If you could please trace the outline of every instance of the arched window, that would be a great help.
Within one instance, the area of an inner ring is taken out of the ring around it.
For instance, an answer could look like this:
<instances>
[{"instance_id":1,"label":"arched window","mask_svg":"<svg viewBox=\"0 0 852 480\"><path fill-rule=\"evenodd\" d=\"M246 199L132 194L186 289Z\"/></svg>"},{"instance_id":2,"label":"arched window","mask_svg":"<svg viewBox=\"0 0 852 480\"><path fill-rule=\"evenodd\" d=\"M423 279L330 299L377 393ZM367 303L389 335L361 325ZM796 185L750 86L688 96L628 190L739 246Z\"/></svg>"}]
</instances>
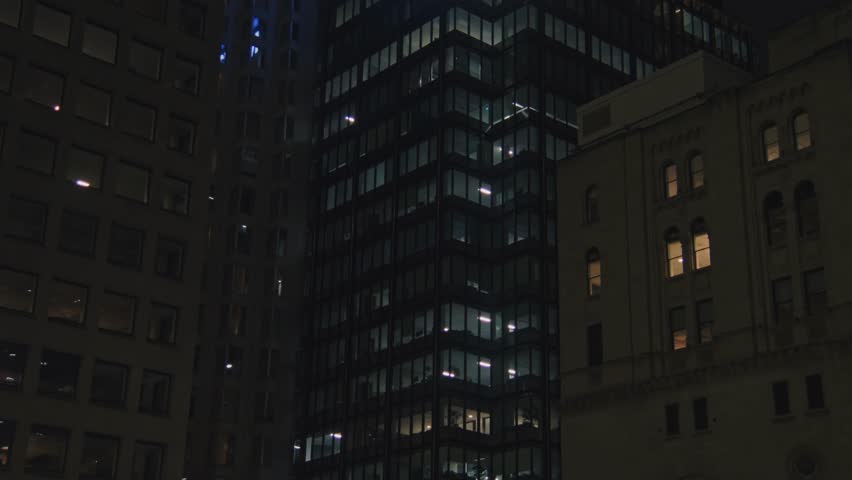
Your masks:
<instances>
[{"instance_id":1,"label":"arched window","mask_svg":"<svg viewBox=\"0 0 852 480\"><path fill-rule=\"evenodd\" d=\"M693 222L692 227L693 253L693 263L695 270L699 270L711 266L711 249L710 236L703 219L699 218Z\"/></svg>"},{"instance_id":2,"label":"arched window","mask_svg":"<svg viewBox=\"0 0 852 480\"><path fill-rule=\"evenodd\" d=\"M678 194L678 172L677 167L674 163L664 166L663 172L664 199L670 199L676 197Z\"/></svg>"},{"instance_id":3,"label":"arched window","mask_svg":"<svg viewBox=\"0 0 852 480\"><path fill-rule=\"evenodd\" d=\"M765 197L764 204L764 213L767 231L767 241L770 246L782 245L786 243L787 228L786 213L784 208L783 195L776 191L770 193Z\"/></svg>"},{"instance_id":4,"label":"arched window","mask_svg":"<svg viewBox=\"0 0 852 480\"><path fill-rule=\"evenodd\" d=\"M763 150L765 161L770 162L777 160L780 156L780 148L778 126L773 124L765 128L762 133Z\"/></svg>"},{"instance_id":5,"label":"arched window","mask_svg":"<svg viewBox=\"0 0 852 480\"><path fill-rule=\"evenodd\" d=\"M703 156L700 154L694 154L689 161L690 173L690 185L692 189L698 189L704 187L704 165Z\"/></svg>"},{"instance_id":6,"label":"arched window","mask_svg":"<svg viewBox=\"0 0 852 480\"><path fill-rule=\"evenodd\" d=\"M812 145L811 129L810 127L809 114L806 112L800 112L793 118L793 132L797 150L804 150Z\"/></svg>"},{"instance_id":7,"label":"arched window","mask_svg":"<svg viewBox=\"0 0 852 480\"><path fill-rule=\"evenodd\" d=\"M818 200L813 183L809 181L803 181L796 186L795 194L796 210L799 229L800 238L816 238L819 234L820 229Z\"/></svg>"},{"instance_id":8,"label":"arched window","mask_svg":"<svg viewBox=\"0 0 852 480\"><path fill-rule=\"evenodd\" d=\"M587 268L587 292L588 296L593 297L599 296L602 282L600 254L596 248L588 251L586 256Z\"/></svg>"},{"instance_id":9,"label":"arched window","mask_svg":"<svg viewBox=\"0 0 852 480\"><path fill-rule=\"evenodd\" d=\"M669 278L677 277L683 274L685 269L684 267L683 244L678 230L674 228L667 230L665 235L667 262L667 274Z\"/></svg>"},{"instance_id":10,"label":"arched window","mask_svg":"<svg viewBox=\"0 0 852 480\"><path fill-rule=\"evenodd\" d=\"M599 222L599 203L598 190L596 186L591 186L586 190L585 207L585 220L587 224L593 224Z\"/></svg>"}]
</instances>

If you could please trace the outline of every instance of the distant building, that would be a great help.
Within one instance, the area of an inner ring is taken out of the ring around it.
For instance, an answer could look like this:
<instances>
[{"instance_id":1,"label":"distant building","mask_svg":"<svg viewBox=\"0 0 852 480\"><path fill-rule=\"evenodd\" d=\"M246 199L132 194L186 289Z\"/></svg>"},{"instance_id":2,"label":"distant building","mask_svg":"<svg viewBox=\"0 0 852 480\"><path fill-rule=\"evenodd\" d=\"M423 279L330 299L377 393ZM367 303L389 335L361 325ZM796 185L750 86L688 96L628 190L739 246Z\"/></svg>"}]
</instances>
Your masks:
<instances>
[{"instance_id":1,"label":"distant building","mask_svg":"<svg viewBox=\"0 0 852 480\"><path fill-rule=\"evenodd\" d=\"M624 478L710 479L733 478L846 479L852 469L852 388L848 377L852 366L852 258L845 243L852 233L849 211L852 171L848 159L852 138L848 132L852 107L850 56L852 52L852 7L847 3L792 24L771 39L769 77L758 80L708 54L699 53L580 108L579 154L560 163L558 180L563 465L566 478Z\"/></svg>"},{"instance_id":2,"label":"distant building","mask_svg":"<svg viewBox=\"0 0 852 480\"><path fill-rule=\"evenodd\" d=\"M0 0L0 320L0 478L100 478L170 480L181 478L199 291L213 127L214 70L220 17L201 2L184 0L67 1Z\"/></svg>"}]
</instances>

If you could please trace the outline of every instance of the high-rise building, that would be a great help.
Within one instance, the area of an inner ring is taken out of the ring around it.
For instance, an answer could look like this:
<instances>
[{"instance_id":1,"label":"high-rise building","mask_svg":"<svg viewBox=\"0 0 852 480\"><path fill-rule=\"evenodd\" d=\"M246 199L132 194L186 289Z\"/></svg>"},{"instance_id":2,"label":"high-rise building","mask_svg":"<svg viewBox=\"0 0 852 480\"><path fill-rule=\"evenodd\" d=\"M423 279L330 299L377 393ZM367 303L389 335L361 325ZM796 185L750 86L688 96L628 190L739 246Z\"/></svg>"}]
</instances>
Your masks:
<instances>
[{"instance_id":1,"label":"high-rise building","mask_svg":"<svg viewBox=\"0 0 852 480\"><path fill-rule=\"evenodd\" d=\"M751 48L743 29L705 2L656 1L370 0L327 1L319 16L324 41L320 51L312 172L317 191L311 202L309 309L302 335L306 349L301 371L304 403L295 450L299 478L312 479L559 478L559 363L556 236L556 163L570 155L576 143L576 106L702 48L732 63L748 67Z\"/></svg>"},{"instance_id":2,"label":"high-rise building","mask_svg":"<svg viewBox=\"0 0 852 480\"><path fill-rule=\"evenodd\" d=\"M194 324L200 299L197 284L202 269L209 159L213 145L212 130L215 59L220 16L204 2L185 0L63 1L1 0L0 5L0 219L0 419L0 477L177 479L181 478L192 363Z\"/></svg>"},{"instance_id":3,"label":"high-rise building","mask_svg":"<svg viewBox=\"0 0 852 480\"><path fill-rule=\"evenodd\" d=\"M209 219L201 311L198 324L185 476L189 480L246 480L287 478L291 463L294 386L298 332L302 321L306 210L315 50L316 2L295 0L225 1L225 22L218 55L219 73L216 106L216 155L211 164L213 184L207 195Z\"/></svg>"},{"instance_id":4,"label":"high-rise building","mask_svg":"<svg viewBox=\"0 0 852 480\"><path fill-rule=\"evenodd\" d=\"M580 151L558 167L562 393L562 460L576 478L732 478L841 479L852 470L850 431L852 348L852 258L844 243L852 232L848 211L851 170L848 163L850 95L851 2L837 2L835 7L803 19L774 35L769 47L769 76L754 81L742 70L700 53L580 108Z\"/></svg>"}]
</instances>

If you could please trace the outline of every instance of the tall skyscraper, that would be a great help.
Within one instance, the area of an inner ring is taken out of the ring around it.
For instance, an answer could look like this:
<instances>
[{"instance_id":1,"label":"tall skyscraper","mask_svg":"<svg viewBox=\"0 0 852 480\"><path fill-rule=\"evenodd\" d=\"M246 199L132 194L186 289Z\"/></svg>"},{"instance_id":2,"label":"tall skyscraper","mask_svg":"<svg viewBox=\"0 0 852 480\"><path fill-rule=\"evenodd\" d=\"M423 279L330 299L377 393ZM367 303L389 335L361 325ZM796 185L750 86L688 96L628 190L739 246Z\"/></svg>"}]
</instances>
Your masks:
<instances>
[{"instance_id":1,"label":"tall skyscraper","mask_svg":"<svg viewBox=\"0 0 852 480\"><path fill-rule=\"evenodd\" d=\"M211 164L213 183L207 195L210 218L207 237L202 306L198 324L185 476L189 480L287 478L291 463L294 386L298 332L302 322L306 208L314 67L317 5L313 2L294 0L225 1L225 23L218 52L219 72L216 106L216 155Z\"/></svg>"},{"instance_id":2,"label":"tall skyscraper","mask_svg":"<svg viewBox=\"0 0 852 480\"><path fill-rule=\"evenodd\" d=\"M312 168L315 185L310 243L309 312L303 334L306 349L301 386L306 408L299 417L300 435L294 447L299 478L323 480L470 478L559 478L559 358L557 302L555 164L572 153L576 140L576 106L638 78L697 49L709 50L731 63L749 67L750 45L741 28L704 2L639 1L433 1L346 0L327 3L319 18L324 38L319 65L321 81L316 97L315 149Z\"/></svg>"},{"instance_id":3,"label":"tall skyscraper","mask_svg":"<svg viewBox=\"0 0 852 480\"><path fill-rule=\"evenodd\" d=\"M184 0L67 1L1 0L0 9L0 263L0 477L177 479L181 476L190 385L194 323L200 299L197 284L202 269L208 174L207 163L213 147L212 129L215 58L220 17L203 2Z\"/></svg>"}]
</instances>

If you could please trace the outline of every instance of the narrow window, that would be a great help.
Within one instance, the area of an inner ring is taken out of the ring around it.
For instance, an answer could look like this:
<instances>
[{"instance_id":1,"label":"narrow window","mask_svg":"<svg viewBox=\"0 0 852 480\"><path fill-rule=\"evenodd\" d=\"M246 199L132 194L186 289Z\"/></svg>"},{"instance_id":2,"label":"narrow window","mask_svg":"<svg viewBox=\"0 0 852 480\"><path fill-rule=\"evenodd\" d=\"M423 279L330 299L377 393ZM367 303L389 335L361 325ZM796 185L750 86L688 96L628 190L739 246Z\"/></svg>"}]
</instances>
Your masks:
<instances>
[{"instance_id":1,"label":"narrow window","mask_svg":"<svg viewBox=\"0 0 852 480\"><path fill-rule=\"evenodd\" d=\"M665 405L665 413L666 431L667 435L676 435L680 433L679 416L679 405L676 403L672 404Z\"/></svg>"},{"instance_id":2,"label":"narrow window","mask_svg":"<svg viewBox=\"0 0 852 480\"><path fill-rule=\"evenodd\" d=\"M708 409L707 398L704 397L693 399L694 427L696 431L705 431L709 428Z\"/></svg>"},{"instance_id":3,"label":"narrow window","mask_svg":"<svg viewBox=\"0 0 852 480\"><path fill-rule=\"evenodd\" d=\"M698 189L703 187L705 182L704 160L702 155L696 153L690 160L690 184L692 189Z\"/></svg>"},{"instance_id":4,"label":"narrow window","mask_svg":"<svg viewBox=\"0 0 852 480\"><path fill-rule=\"evenodd\" d=\"M818 237L820 228L819 213L819 206L817 197L813 183L805 181L798 184L795 191L796 210L799 229L800 238L807 239L812 239Z\"/></svg>"},{"instance_id":5,"label":"narrow window","mask_svg":"<svg viewBox=\"0 0 852 480\"><path fill-rule=\"evenodd\" d=\"M778 128L776 125L772 125L765 128L762 133L763 147L764 158L766 162L771 162L777 160L780 156L780 149Z\"/></svg>"},{"instance_id":6,"label":"narrow window","mask_svg":"<svg viewBox=\"0 0 852 480\"><path fill-rule=\"evenodd\" d=\"M589 366L598 366L602 364L603 360L603 353L602 324L596 324L587 326L587 348L588 362Z\"/></svg>"},{"instance_id":7,"label":"narrow window","mask_svg":"<svg viewBox=\"0 0 852 480\"><path fill-rule=\"evenodd\" d=\"M776 323L785 323L789 324L793 319L794 310L792 281L789 277L785 277L772 282L772 288L774 315Z\"/></svg>"},{"instance_id":8,"label":"narrow window","mask_svg":"<svg viewBox=\"0 0 852 480\"><path fill-rule=\"evenodd\" d=\"M0 92L7 93L7 94L11 92L15 69L15 59L2 55L0 55ZM1 11L0 15L2 15Z\"/></svg>"},{"instance_id":9,"label":"narrow window","mask_svg":"<svg viewBox=\"0 0 852 480\"><path fill-rule=\"evenodd\" d=\"M699 219L693 222L692 229L693 245L694 269L699 270L711 266L711 249L710 236L703 219Z\"/></svg>"},{"instance_id":10,"label":"narrow window","mask_svg":"<svg viewBox=\"0 0 852 480\"><path fill-rule=\"evenodd\" d=\"M702 344L712 343L713 339L713 305L712 300L707 300L699 301L696 305L696 316L699 338L699 342Z\"/></svg>"},{"instance_id":11,"label":"narrow window","mask_svg":"<svg viewBox=\"0 0 852 480\"><path fill-rule=\"evenodd\" d=\"M199 93L200 76L201 68L198 63L178 56L175 61L174 82L174 88L183 92L195 95Z\"/></svg>"},{"instance_id":12,"label":"narrow window","mask_svg":"<svg viewBox=\"0 0 852 480\"><path fill-rule=\"evenodd\" d=\"M806 111L798 114L794 117L793 124L794 136L797 150L804 150L812 145L811 129L810 126L809 115Z\"/></svg>"},{"instance_id":13,"label":"narrow window","mask_svg":"<svg viewBox=\"0 0 852 480\"><path fill-rule=\"evenodd\" d=\"M774 410L774 414L777 416L790 414L791 410L790 408L789 389L787 381L779 381L772 384L772 389Z\"/></svg>"},{"instance_id":14,"label":"narrow window","mask_svg":"<svg viewBox=\"0 0 852 480\"><path fill-rule=\"evenodd\" d=\"M827 295L823 269L810 271L805 273L804 278L805 298L807 310L809 315L820 315L825 312L827 303Z\"/></svg>"},{"instance_id":15,"label":"narrow window","mask_svg":"<svg viewBox=\"0 0 852 480\"><path fill-rule=\"evenodd\" d=\"M808 408L812 410L825 408L825 402L822 378L818 373L813 375L810 375L805 378Z\"/></svg>"},{"instance_id":16,"label":"narrow window","mask_svg":"<svg viewBox=\"0 0 852 480\"><path fill-rule=\"evenodd\" d=\"M599 297L602 284L601 262L599 253L597 249L592 249L586 254L587 272L587 295L590 297Z\"/></svg>"},{"instance_id":17,"label":"narrow window","mask_svg":"<svg viewBox=\"0 0 852 480\"><path fill-rule=\"evenodd\" d=\"M679 307L669 310L669 322L670 326L672 350L675 351L687 348L688 344L688 332L686 326L686 309L683 307Z\"/></svg>"},{"instance_id":18,"label":"narrow window","mask_svg":"<svg viewBox=\"0 0 852 480\"><path fill-rule=\"evenodd\" d=\"M669 229L665 236L666 240L667 268L668 277L672 278L680 276L684 273L684 265L683 246L678 229Z\"/></svg>"},{"instance_id":19,"label":"narrow window","mask_svg":"<svg viewBox=\"0 0 852 480\"><path fill-rule=\"evenodd\" d=\"M777 192L771 192L766 197L764 201L764 213L767 231L767 241L770 246L777 246L786 244L787 230L786 212L784 208L783 197L781 193Z\"/></svg>"},{"instance_id":20,"label":"narrow window","mask_svg":"<svg viewBox=\"0 0 852 480\"><path fill-rule=\"evenodd\" d=\"M669 199L676 197L679 193L678 188L678 175L677 166L674 164L669 164L665 166L663 171L664 175L664 198Z\"/></svg>"},{"instance_id":21,"label":"narrow window","mask_svg":"<svg viewBox=\"0 0 852 480\"><path fill-rule=\"evenodd\" d=\"M10 461L14 444L16 429L16 422L6 418L0 418L0 469L8 469L10 466Z\"/></svg>"},{"instance_id":22,"label":"narrow window","mask_svg":"<svg viewBox=\"0 0 852 480\"><path fill-rule=\"evenodd\" d=\"M599 205L598 190L596 186L591 186L586 190L585 207L586 224L591 224L598 223L599 219Z\"/></svg>"}]
</instances>

